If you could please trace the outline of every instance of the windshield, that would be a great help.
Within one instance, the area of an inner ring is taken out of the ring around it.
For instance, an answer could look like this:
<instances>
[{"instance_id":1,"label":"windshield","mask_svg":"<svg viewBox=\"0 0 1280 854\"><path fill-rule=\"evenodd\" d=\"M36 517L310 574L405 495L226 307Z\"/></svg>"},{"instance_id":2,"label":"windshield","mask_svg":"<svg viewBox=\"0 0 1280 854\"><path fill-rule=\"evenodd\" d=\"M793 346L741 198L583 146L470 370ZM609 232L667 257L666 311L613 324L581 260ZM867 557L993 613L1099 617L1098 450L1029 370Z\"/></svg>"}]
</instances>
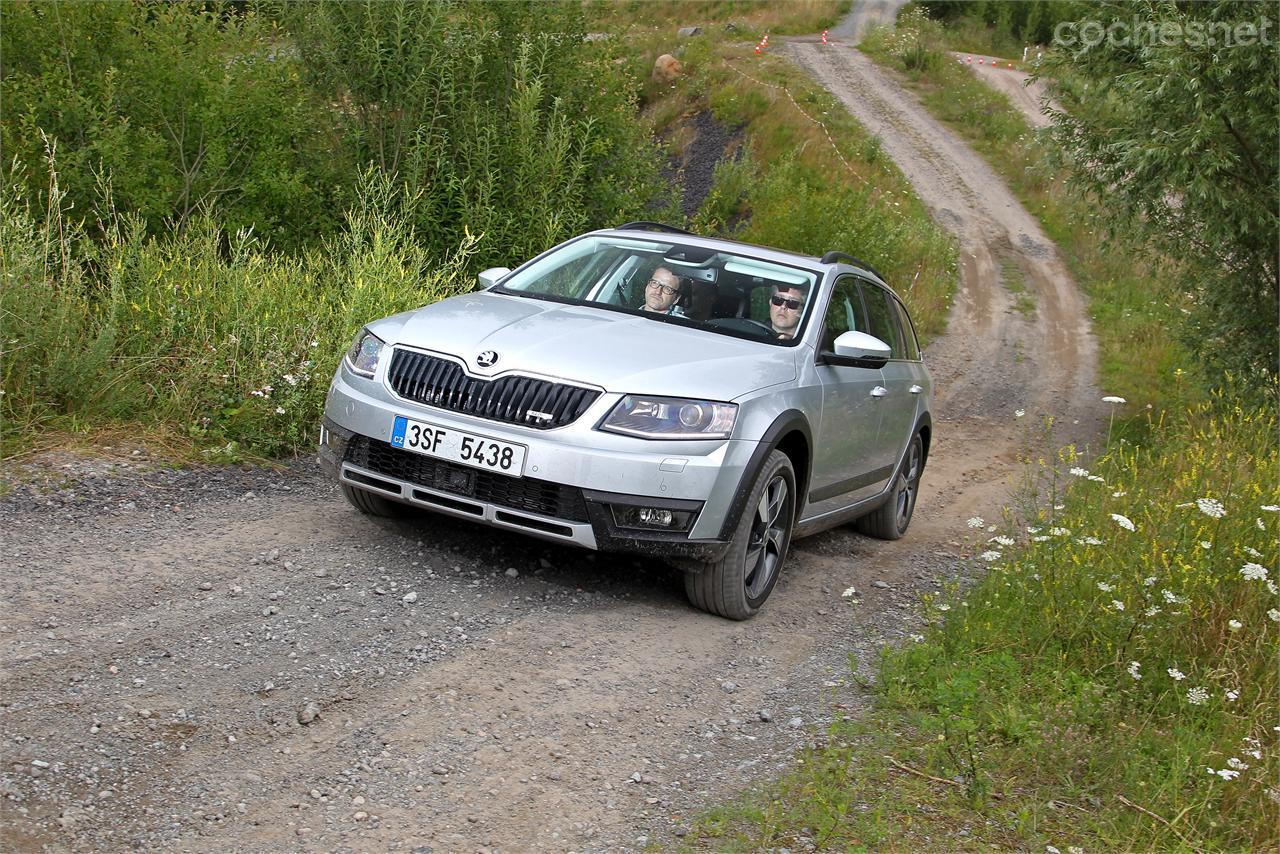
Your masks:
<instances>
[{"instance_id":1,"label":"windshield","mask_svg":"<svg viewBox=\"0 0 1280 854\"><path fill-rule=\"evenodd\" d=\"M603 307L734 336L783 345L795 341L803 330L816 282L816 274L803 269L728 252L667 241L589 236L564 245L503 282L495 291Z\"/></svg>"}]
</instances>

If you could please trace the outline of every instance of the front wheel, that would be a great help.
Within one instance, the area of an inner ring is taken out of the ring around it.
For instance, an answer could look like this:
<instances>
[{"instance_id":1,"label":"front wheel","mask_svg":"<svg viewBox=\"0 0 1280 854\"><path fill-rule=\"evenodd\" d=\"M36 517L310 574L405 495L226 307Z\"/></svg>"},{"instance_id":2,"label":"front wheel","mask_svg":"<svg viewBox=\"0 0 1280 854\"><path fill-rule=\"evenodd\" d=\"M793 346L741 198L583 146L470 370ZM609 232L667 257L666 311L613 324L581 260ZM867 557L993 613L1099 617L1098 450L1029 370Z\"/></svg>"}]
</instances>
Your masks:
<instances>
[{"instance_id":1,"label":"front wheel","mask_svg":"<svg viewBox=\"0 0 1280 854\"><path fill-rule=\"evenodd\" d=\"M413 512L413 508L405 504L384 497L363 489L344 483L340 484L343 494L351 505L366 515L374 517L395 519L409 517Z\"/></svg>"},{"instance_id":2,"label":"front wheel","mask_svg":"<svg viewBox=\"0 0 1280 854\"><path fill-rule=\"evenodd\" d=\"M917 433L910 443L903 465L895 477L891 496L887 502L878 509L856 521L855 526L860 533L884 540L896 540L905 535L914 511L924 464L923 440Z\"/></svg>"},{"instance_id":3,"label":"front wheel","mask_svg":"<svg viewBox=\"0 0 1280 854\"><path fill-rule=\"evenodd\" d=\"M795 473L789 457L774 449L754 482L730 545L722 559L685 573L685 586L689 602L701 610L734 620L744 620L758 612L773 590L786 559L794 521L796 502Z\"/></svg>"}]
</instances>

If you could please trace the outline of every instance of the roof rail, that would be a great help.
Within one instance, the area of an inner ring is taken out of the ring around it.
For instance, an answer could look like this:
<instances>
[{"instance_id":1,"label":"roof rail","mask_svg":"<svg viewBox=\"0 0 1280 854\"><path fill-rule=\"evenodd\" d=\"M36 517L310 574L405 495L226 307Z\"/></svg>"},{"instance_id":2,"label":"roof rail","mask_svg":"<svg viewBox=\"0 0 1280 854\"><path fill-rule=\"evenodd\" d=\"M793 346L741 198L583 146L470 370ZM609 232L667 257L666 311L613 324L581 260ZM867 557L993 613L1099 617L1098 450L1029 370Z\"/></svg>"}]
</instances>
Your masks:
<instances>
[{"instance_id":1,"label":"roof rail","mask_svg":"<svg viewBox=\"0 0 1280 854\"><path fill-rule=\"evenodd\" d=\"M659 231L676 234L695 236L693 232L684 229L658 222L639 220L641 221L632 221L616 227L616 230L648 230Z\"/></svg>"},{"instance_id":2,"label":"roof rail","mask_svg":"<svg viewBox=\"0 0 1280 854\"><path fill-rule=\"evenodd\" d=\"M848 254L836 250L832 250L823 255L820 262L826 264L842 260L857 266L874 274L883 280L883 276L866 262Z\"/></svg>"}]
</instances>

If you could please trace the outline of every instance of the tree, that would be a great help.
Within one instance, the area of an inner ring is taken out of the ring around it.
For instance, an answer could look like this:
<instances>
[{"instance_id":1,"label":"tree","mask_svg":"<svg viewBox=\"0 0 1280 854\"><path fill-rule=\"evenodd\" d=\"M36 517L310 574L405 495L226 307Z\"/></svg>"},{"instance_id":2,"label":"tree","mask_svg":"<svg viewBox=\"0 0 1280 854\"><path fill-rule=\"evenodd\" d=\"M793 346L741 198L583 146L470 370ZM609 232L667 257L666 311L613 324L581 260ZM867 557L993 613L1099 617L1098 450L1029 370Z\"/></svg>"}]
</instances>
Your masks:
<instances>
[{"instance_id":1,"label":"tree","mask_svg":"<svg viewBox=\"0 0 1280 854\"><path fill-rule=\"evenodd\" d=\"M1113 233L1128 232L1160 254L1179 263L1185 289L1193 304L1184 333L1213 381L1230 372L1255 391L1274 390L1277 372L1277 320L1280 309L1280 239L1277 129L1280 125L1280 92L1277 88L1277 22L1264 16L1273 6L1216 0L1212 2L1109 2L1091 9L1089 29L1073 27L1048 58L1042 74L1068 82L1058 94L1063 109L1053 112L1052 134L1072 168L1072 183L1099 199L1099 212Z\"/></svg>"}]
</instances>

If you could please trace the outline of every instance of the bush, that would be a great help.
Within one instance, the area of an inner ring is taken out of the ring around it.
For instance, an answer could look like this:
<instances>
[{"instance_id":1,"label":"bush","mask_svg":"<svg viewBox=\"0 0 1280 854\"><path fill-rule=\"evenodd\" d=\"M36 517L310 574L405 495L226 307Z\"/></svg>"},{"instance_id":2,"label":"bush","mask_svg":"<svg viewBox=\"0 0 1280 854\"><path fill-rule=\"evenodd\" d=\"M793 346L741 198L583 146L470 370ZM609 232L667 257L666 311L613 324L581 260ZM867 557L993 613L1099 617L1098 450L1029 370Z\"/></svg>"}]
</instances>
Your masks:
<instances>
[{"instance_id":1,"label":"bush","mask_svg":"<svg viewBox=\"0 0 1280 854\"><path fill-rule=\"evenodd\" d=\"M304 87L299 63L275 25L251 12L235 14L215 5L121 3L7 4L0 39L4 68L0 91L5 107L0 129L6 180L19 182L38 208L48 203L45 139L58 148L65 203L85 213L96 203L96 185L104 174L110 178L117 207L140 216L152 235L163 233L170 221L181 226L216 201L223 226L231 233L250 226L279 246L297 246L335 227L334 191L342 177L330 155L324 106ZM32 168L12 172L14 159Z\"/></svg>"},{"instance_id":2,"label":"bush","mask_svg":"<svg viewBox=\"0 0 1280 854\"><path fill-rule=\"evenodd\" d=\"M449 257L435 260L417 243L411 224L417 199L394 189L387 177L371 172L362 181L341 233L293 259L269 254L248 229L228 235L208 216L197 216L186 230L161 238L148 237L142 220L134 215L105 217L102 240L92 240L63 217L57 204L41 219L11 193L0 200L0 236L7 251L0 307L5 345L0 410L7 444L52 422L86 427L118 422L182 425L202 446L218 448L217 458L290 453L311 444L333 366L363 322L471 289L462 272L476 241L466 237Z\"/></svg>"}]
</instances>

